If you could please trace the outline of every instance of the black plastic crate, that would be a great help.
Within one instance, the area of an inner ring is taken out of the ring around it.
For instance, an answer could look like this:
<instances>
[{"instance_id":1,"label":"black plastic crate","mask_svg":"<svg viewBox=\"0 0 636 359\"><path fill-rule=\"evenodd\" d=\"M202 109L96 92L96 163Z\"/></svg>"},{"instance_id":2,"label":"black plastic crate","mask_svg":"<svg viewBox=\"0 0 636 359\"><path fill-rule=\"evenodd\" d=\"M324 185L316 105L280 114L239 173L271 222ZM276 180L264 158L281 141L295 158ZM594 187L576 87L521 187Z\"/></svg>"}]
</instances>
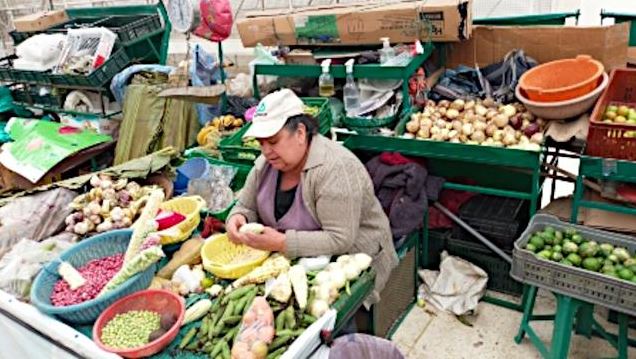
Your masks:
<instances>
[{"instance_id":1,"label":"black plastic crate","mask_svg":"<svg viewBox=\"0 0 636 359\"><path fill-rule=\"evenodd\" d=\"M462 205L459 211L459 217L473 228L500 248L507 250L512 250L514 242L526 227L529 220L529 201L518 199L485 195L477 195ZM453 227L453 237L459 239L476 242L474 236L458 225L456 223Z\"/></svg>"},{"instance_id":2,"label":"black plastic crate","mask_svg":"<svg viewBox=\"0 0 636 359\"><path fill-rule=\"evenodd\" d=\"M464 259L476 265L481 268L488 274L489 278L487 285L488 289L508 294L517 295L521 295L523 287L522 284L516 281L509 275L512 265L483 245L468 241L455 239L452 235L447 242L447 250L450 254Z\"/></svg>"},{"instance_id":3,"label":"black plastic crate","mask_svg":"<svg viewBox=\"0 0 636 359\"><path fill-rule=\"evenodd\" d=\"M428 230L428 253L426 259L422 259L428 261L428 265L426 269L438 270L441 260L441 253L445 250L447 246L447 242L451 235L451 229L438 229L434 230ZM422 262L421 265L425 265Z\"/></svg>"},{"instance_id":4,"label":"black plastic crate","mask_svg":"<svg viewBox=\"0 0 636 359\"><path fill-rule=\"evenodd\" d=\"M30 106L53 108L63 108L65 96L65 93L57 91L54 93L50 93L42 95L38 92L36 88L26 89L28 88L15 88L11 90L12 97L15 103Z\"/></svg>"}]
</instances>

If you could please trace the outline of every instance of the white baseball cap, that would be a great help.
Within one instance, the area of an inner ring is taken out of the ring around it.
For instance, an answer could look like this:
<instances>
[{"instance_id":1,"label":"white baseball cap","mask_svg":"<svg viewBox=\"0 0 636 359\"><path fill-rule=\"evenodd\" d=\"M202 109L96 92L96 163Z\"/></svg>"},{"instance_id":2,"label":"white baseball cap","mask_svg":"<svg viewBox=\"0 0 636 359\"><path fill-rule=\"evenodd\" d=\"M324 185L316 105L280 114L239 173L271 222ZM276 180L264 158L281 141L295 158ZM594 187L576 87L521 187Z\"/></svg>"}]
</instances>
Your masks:
<instances>
[{"instance_id":1,"label":"white baseball cap","mask_svg":"<svg viewBox=\"0 0 636 359\"><path fill-rule=\"evenodd\" d=\"M305 106L301 99L290 89L283 89L265 96L260 102L253 117L251 125L242 137L266 138L274 136L282 129L289 118L295 116L305 113Z\"/></svg>"}]
</instances>

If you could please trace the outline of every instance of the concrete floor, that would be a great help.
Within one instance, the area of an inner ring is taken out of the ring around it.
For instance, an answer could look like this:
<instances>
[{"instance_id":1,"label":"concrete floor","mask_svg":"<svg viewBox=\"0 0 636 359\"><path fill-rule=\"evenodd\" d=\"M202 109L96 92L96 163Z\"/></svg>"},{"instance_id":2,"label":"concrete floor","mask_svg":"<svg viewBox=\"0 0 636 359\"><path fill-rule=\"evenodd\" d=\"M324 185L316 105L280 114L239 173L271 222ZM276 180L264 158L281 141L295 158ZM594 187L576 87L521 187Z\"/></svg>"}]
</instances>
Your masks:
<instances>
[{"instance_id":1,"label":"concrete floor","mask_svg":"<svg viewBox=\"0 0 636 359\"><path fill-rule=\"evenodd\" d=\"M514 337L517 333L521 319L521 313L482 302L478 306L477 314L469 319L473 328L461 323L454 316L435 310L430 304L424 308L414 306L392 339L405 356L410 359L438 358L453 359L467 359L486 358L490 359L527 358L541 358L539 353L527 338L518 346L514 341ZM570 359L586 359L616 357L617 352L610 344L599 338L588 339L578 335L573 335L570 347ZM554 312L555 305L553 297L547 292L539 292L535 308L535 314L548 314ZM538 336L549 346L552 333L552 322L538 322L533 324ZM603 319L607 316L600 312L595 318L611 332L617 332L617 327ZM636 358L636 348L629 348L629 358ZM636 331L630 330L630 337L634 337ZM514 298L495 293L499 297Z\"/></svg>"}]
</instances>

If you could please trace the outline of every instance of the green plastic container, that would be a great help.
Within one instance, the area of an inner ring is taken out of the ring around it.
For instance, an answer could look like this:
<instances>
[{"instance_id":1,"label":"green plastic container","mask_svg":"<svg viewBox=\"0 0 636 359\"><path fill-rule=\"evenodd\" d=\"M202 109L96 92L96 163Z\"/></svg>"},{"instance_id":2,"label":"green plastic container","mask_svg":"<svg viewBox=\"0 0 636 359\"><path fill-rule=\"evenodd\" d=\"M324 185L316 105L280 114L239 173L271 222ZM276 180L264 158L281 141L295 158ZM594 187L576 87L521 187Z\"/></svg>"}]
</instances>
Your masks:
<instances>
[{"instance_id":1,"label":"green plastic container","mask_svg":"<svg viewBox=\"0 0 636 359\"><path fill-rule=\"evenodd\" d=\"M244 146L242 138L245 133L251 124L250 122L236 133L222 140L219 146L224 160L226 161L251 165L261 153L260 148L252 148ZM329 106L329 100L325 98L302 98L303 102L308 106L319 107L319 112L316 117L319 122L319 132L324 135L329 132L331 128L332 118L331 110Z\"/></svg>"},{"instance_id":2,"label":"green plastic container","mask_svg":"<svg viewBox=\"0 0 636 359\"><path fill-rule=\"evenodd\" d=\"M393 128L398 121L401 116L395 115L390 116L379 118L375 118L351 117L346 116L343 121L347 129L355 131L359 134L363 134L370 135L376 134L381 128Z\"/></svg>"}]
</instances>

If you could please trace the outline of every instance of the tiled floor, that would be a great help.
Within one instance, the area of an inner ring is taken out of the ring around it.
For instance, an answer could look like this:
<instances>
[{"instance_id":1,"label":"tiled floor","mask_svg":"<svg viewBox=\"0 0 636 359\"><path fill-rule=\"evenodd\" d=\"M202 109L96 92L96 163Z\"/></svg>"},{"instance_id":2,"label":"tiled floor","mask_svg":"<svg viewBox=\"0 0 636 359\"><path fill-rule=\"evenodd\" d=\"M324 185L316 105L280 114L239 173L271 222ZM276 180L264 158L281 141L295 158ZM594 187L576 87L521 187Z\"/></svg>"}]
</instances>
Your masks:
<instances>
[{"instance_id":1,"label":"tiled floor","mask_svg":"<svg viewBox=\"0 0 636 359\"><path fill-rule=\"evenodd\" d=\"M535 358L541 357L527 338L518 346L514 341L521 318L521 313L493 305L481 302L475 317L470 318L472 328L462 323L447 313L435 311L430 305L425 308L414 307L393 337L394 341L406 357L410 359L438 358L451 359L456 358L460 359ZM589 339L573 334L570 350L570 358L583 359L616 357L617 353L611 345L598 338ZM548 293L541 292L537 300L535 313L549 313L554 311L554 301ZM552 324L548 322L532 324L538 335L549 345L552 332ZM612 331L616 332L616 326L607 323L600 314L596 318ZM636 358L636 348L630 348L629 357ZM635 331L631 331L631 337L634 337Z\"/></svg>"}]
</instances>

